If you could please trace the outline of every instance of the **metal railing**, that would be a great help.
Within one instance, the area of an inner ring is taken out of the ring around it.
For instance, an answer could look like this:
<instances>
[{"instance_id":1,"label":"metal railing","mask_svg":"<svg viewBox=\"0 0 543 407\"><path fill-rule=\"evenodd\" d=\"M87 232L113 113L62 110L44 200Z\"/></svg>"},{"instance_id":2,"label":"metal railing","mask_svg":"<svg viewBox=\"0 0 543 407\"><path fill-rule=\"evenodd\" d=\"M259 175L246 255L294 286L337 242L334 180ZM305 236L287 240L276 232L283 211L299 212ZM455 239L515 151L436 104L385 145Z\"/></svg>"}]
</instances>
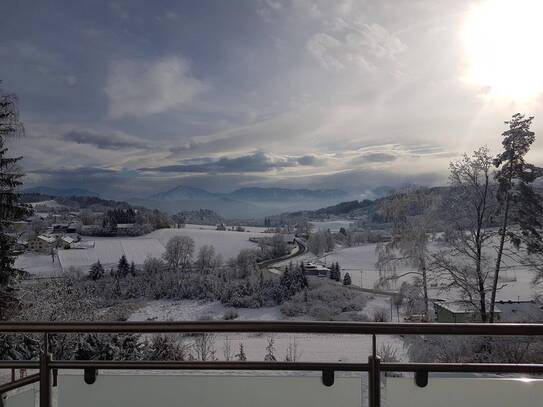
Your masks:
<instances>
[{"instance_id":1,"label":"metal railing","mask_svg":"<svg viewBox=\"0 0 543 407\"><path fill-rule=\"evenodd\" d=\"M407 324L339 322L241 321L199 321L195 322L0 322L0 333L25 333L44 334L39 361L0 361L0 368L17 368L38 369L40 373L0 386L0 394L39 381L40 385L40 407L51 407L52 372L61 369L83 369L87 375L100 369L175 370L237 370L260 371L322 371L322 383L327 386L333 385L335 372L367 372L369 407L380 407L381 372L415 372L417 383L427 381L428 372L522 373L527 374L543 374L543 364L467 363L383 363L377 354L377 335L471 335L494 336L543 336L543 324L445 324L411 323ZM48 334L63 334L100 333L285 333L370 335L372 339L372 350L367 363L317 362L180 361L52 360L48 345Z\"/></svg>"}]
</instances>

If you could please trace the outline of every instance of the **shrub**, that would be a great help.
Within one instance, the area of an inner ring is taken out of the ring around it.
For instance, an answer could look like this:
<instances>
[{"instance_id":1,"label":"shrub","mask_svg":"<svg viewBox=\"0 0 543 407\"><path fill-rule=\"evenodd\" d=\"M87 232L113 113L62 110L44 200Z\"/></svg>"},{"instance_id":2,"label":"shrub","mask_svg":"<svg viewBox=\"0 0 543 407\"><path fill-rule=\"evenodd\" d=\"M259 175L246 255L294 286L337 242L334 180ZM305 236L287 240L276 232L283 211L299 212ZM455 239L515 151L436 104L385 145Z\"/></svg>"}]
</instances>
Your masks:
<instances>
[{"instance_id":1,"label":"shrub","mask_svg":"<svg viewBox=\"0 0 543 407\"><path fill-rule=\"evenodd\" d=\"M239 317L238 311L234 308L227 308L224 313L223 318L225 320L233 320Z\"/></svg>"},{"instance_id":2,"label":"shrub","mask_svg":"<svg viewBox=\"0 0 543 407\"><path fill-rule=\"evenodd\" d=\"M378 308L374 310L373 315L373 321L376 322L388 322L389 320L389 312L387 309L383 308Z\"/></svg>"}]
</instances>

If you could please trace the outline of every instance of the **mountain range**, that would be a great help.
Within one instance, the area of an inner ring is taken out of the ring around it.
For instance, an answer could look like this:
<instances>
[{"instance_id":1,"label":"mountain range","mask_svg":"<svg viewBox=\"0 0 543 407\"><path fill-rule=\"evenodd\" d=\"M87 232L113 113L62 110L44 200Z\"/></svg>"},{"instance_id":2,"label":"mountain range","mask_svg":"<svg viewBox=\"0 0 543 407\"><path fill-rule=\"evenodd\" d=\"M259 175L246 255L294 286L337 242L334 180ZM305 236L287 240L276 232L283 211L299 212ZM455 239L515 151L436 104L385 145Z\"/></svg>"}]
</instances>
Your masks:
<instances>
[{"instance_id":1,"label":"mountain range","mask_svg":"<svg viewBox=\"0 0 543 407\"><path fill-rule=\"evenodd\" d=\"M199 209L210 209L225 217L232 218L247 218L267 216L287 211L316 209L343 201L351 196L347 192L336 189L322 189L318 190L304 189L273 188L255 187L237 189L231 192L223 193L210 192L204 189L185 185L181 185L174 188L143 198L134 198L129 200L130 203L158 209L171 213Z\"/></svg>"}]
</instances>

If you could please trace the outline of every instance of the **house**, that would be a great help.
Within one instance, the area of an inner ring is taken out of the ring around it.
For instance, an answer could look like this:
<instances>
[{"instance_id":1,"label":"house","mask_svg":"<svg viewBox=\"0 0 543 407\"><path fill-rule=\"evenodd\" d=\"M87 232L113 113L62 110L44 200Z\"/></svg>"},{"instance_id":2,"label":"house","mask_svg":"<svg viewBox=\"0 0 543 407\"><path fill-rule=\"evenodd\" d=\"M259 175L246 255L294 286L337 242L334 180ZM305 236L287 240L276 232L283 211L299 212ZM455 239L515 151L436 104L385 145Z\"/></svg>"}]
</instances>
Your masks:
<instances>
[{"instance_id":1,"label":"house","mask_svg":"<svg viewBox=\"0 0 543 407\"><path fill-rule=\"evenodd\" d=\"M496 306L501 310L501 322L515 323L532 322L543 322L543 304L532 300L530 301L497 301Z\"/></svg>"},{"instance_id":2,"label":"house","mask_svg":"<svg viewBox=\"0 0 543 407\"><path fill-rule=\"evenodd\" d=\"M466 323L481 322L480 313L473 305L463 301L451 301L447 302L443 301L437 301L433 303L436 317L436 322L443 323ZM501 310L496 305L495 312L495 321L501 321Z\"/></svg>"},{"instance_id":3,"label":"house","mask_svg":"<svg viewBox=\"0 0 543 407\"><path fill-rule=\"evenodd\" d=\"M44 235L39 235L32 238L28 240L28 248L33 251L47 253L51 252L51 250L55 248L56 244L56 239L54 236Z\"/></svg>"},{"instance_id":4,"label":"house","mask_svg":"<svg viewBox=\"0 0 543 407\"><path fill-rule=\"evenodd\" d=\"M306 275L322 277L328 277L330 272L329 268L320 264L318 264L311 262L305 262L304 265Z\"/></svg>"},{"instance_id":5,"label":"house","mask_svg":"<svg viewBox=\"0 0 543 407\"><path fill-rule=\"evenodd\" d=\"M69 249L73 243L74 244L77 240L73 237L69 235L63 235L59 240L59 246L65 249Z\"/></svg>"}]
</instances>

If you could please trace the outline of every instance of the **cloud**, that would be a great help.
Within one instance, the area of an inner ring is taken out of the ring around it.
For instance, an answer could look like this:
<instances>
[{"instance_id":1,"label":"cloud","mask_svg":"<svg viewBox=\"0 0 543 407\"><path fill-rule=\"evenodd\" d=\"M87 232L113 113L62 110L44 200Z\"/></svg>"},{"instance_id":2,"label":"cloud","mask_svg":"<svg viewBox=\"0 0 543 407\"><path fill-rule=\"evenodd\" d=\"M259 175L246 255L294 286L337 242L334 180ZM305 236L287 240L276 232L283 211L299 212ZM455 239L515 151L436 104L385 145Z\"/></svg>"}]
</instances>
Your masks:
<instances>
[{"instance_id":1,"label":"cloud","mask_svg":"<svg viewBox=\"0 0 543 407\"><path fill-rule=\"evenodd\" d=\"M306 48L320 63L324 68L328 69L341 70L345 68L345 65L341 62L339 57L334 56L334 50L341 50L343 44L335 38L325 33L316 33L307 43Z\"/></svg>"},{"instance_id":2,"label":"cloud","mask_svg":"<svg viewBox=\"0 0 543 407\"><path fill-rule=\"evenodd\" d=\"M383 26L375 22L367 23L357 16L357 12L352 14L355 16L343 16L337 19L329 31L316 33L307 41L306 48L320 63L323 67L329 70L343 70L350 67L361 69L371 72L376 70L380 59L394 59L399 54L405 52L408 48L397 35L389 31Z\"/></svg>"},{"instance_id":3,"label":"cloud","mask_svg":"<svg viewBox=\"0 0 543 407\"><path fill-rule=\"evenodd\" d=\"M383 153L377 152L375 153L370 153L364 154L354 159L353 162L362 163L374 163L389 162L394 161L399 157L395 154L389 153Z\"/></svg>"},{"instance_id":4,"label":"cloud","mask_svg":"<svg viewBox=\"0 0 543 407\"><path fill-rule=\"evenodd\" d=\"M109 100L109 112L111 117L118 118L125 116L144 116L184 108L195 98L208 89L207 84L191 76L188 62L182 57L168 57L152 63L127 59L115 62L111 65L104 90Z\"/></svg>"},{"instance_id":5,"label":"cloud","mask_svg":"<svg viewBox=\"0 0 543 407\"><path fill-rule=\"evenodd\" d=\"M290 167L305 166L316 166L321 164L323 160L313 155L295 156L280 156L268 154L260 152L233 158L222 157L214 161L208 158L199 159L205 162L195 163L197 164L189 163L169 165L151 168L141 168L140 171L152 171L174 173L249 173L267 172L273 170L278 170ZM194 163L194 159L189 161Z\"/></svg>"},{"instance_id":6,"label":"cloud","mask_svg":"<svg viewBox=\"0 0 543 407\"><path fill-rule=\"evenodd\" d=\"M91 131L84 130L78 131L77 130L64 133L61 137L61 139L67 141L75 142L79 144L83 144L92 145L100 149L117 150L128 148L148 148L148 146L140 140L136 138L120 132L113 132L106 134L98 133Z\"/></svg>"}]
</instances>

